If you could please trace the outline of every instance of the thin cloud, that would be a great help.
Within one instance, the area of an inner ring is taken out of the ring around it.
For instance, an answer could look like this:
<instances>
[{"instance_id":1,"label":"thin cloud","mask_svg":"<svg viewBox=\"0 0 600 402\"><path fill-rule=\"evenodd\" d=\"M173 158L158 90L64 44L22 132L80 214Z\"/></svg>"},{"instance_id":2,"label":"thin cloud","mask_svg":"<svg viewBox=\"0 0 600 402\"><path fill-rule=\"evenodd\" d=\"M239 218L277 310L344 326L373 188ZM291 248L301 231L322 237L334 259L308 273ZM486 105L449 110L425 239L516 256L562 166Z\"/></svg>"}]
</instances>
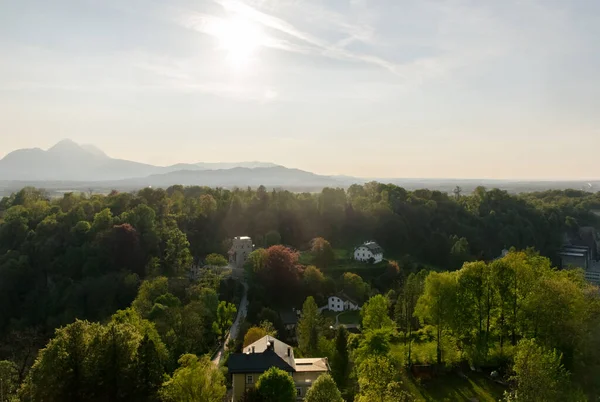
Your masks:
<instances>
[{"instance_id":1,"label":"thin cloud","mask_svg":"<svg viewBox=\"0 0 600 402\"><path fill-rule=\"evenodd\" d=\"M223 0L214 0L217 4L221 5L226 12L236 15L240 15L268 29L289 37L292 40L278 38L268 35L264 36L261 46L289 52L311 55L318 55L334 59L360 62L377 66L388 70L396 74L398 66L394 63L379 57L350 51L344 47L354 41L366 41L371 35L368 30L337 20L336 25L343 28L343 33L351 35L344 41L336 45L332 44L298 28L292 24L276 16L266 13L239 1ZM182 26L212 36L218 36L215 27L225 19L205 13L188 13L180 15L179 22Z\"/></svg>"}]
</instances>

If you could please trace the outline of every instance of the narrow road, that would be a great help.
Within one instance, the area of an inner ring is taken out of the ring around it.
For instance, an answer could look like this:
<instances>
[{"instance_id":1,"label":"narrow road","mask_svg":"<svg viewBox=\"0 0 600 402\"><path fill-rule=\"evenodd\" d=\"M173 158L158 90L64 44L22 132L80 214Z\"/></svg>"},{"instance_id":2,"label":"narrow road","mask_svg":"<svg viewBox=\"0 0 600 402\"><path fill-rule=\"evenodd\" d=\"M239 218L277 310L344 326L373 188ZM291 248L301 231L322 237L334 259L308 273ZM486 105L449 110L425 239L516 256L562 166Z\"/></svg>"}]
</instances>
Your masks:
<instances>
[{"instance_id":1,"label":"narrow road","mask_svg":"<svg viewBox=\"0 0 600 402\"><path fill-rule=\"evenodd\" d=\"M240 304L238 308L238 312L235 320L224 343L219 350L215 356L212 361L214 365L219 365L223 356L225 349L229 339L237 337L240 325L242 321L245 317L247 313L248 302L247 297L248 285L244 282L242 282L244 289Z\"/></svg>"}]
</instances>

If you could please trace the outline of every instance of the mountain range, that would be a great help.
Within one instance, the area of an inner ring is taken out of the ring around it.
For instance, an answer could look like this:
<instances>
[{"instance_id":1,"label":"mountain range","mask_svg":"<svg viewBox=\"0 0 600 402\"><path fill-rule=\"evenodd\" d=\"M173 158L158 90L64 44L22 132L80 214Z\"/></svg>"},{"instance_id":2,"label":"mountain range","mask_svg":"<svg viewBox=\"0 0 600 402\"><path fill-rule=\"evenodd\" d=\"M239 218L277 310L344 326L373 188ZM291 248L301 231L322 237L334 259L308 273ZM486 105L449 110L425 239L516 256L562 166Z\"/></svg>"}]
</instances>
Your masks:
<instances>
[{"instance_id":1,"label":"mountain range","mask_svg":"<svg viewBox=\"0 0 600 402\"><path fill-rule=\"evenodd\" d=\"M211 163L201 162L193 164L181 163L165 167L112 158L94 145L81 145L67 139L46 150L38 148L17 150L10 153L0 160L0 180L15 182L83 182L136 188L148 186L157 186L164 187L175 184L231 187L236 186L254 186L263 185L273 187L283 186L300 187L321 187L335 185L341 185L341 181L329 176L323 176L296 169L291 169L268 162Z\"/></svg>"},{"instance_id":2,"label":"mountain range","mask_svg":"<svg viewBox=\"0 0 600 402\"><path fill-rule=\"evenodd\" d=\"M374 181L396 184L409 190L424 188L450 193L459 185L466 195L478 186L503 189L513 193L568 188L592 191L600 191L600 181L521 181L478 179L421 179L399 178L363 178L348 176L327 176L266 162L212 163L201 162L189 164L181 163L170 166L158 166L110 157L94 145L81 145L69 140L63 140L47 150L37 148L15 150L0 160L0 196L7 195L25 186L32 186L44 188L56 194L67 191L84 191L107 192L111 190L129 191L149 186L165 188L174 184L232 188L263 185L269 188L283 188L295 191L319 191L325 187L342 187Z\"/></svg>"}]
</instances>

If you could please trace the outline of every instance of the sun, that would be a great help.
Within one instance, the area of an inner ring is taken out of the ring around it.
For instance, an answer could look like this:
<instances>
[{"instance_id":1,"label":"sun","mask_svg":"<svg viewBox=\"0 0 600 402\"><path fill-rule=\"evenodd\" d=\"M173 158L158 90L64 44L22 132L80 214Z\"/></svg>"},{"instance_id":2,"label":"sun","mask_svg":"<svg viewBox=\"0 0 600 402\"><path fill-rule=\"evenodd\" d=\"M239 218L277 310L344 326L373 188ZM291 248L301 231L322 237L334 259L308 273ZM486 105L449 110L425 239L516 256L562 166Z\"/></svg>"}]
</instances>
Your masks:
<instances>
[{"instance_id":1,"label":"sun","mask_svg":"<svg viewBox=\"0 0 600 402\"><path fill-rule=\"evenodd\" d=\"M218 43L218 48L225 52L228 64L235 69L247 69L255 58L264 40L264 36L258 25L249 20L242 17L234 17L221 21L215 28L214 33Z\"/></svg>"}]
</instances>

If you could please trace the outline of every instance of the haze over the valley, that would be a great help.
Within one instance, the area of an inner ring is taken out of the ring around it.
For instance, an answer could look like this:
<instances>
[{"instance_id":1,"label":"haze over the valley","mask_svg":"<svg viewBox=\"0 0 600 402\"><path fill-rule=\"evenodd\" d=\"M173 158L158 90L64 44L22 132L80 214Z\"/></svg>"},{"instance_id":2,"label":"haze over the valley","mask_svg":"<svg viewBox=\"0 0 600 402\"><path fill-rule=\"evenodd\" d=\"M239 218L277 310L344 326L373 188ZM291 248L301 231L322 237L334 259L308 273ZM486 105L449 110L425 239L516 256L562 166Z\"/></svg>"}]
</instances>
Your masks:
<instances>
[{"instance_id":1,"label":"haze over the valley","mask_svg":"<svg viewBox=\"0 0 600 402\"><path fill-rule=\"evenodd\" d=\"M58 193L69 191L98 192L108 192L112 190L131 191L146 187L168 187L174 185L222 187L256 187L263 185L269 188L283 188L295 191L319 191L325 187L339 187L346 188L353 184L363 184L370 181L378 181L400 185L408 189L426 188L448 192L459 186L468 193L478 186L501 188L513 192L568 188L596 191L600 188L600 181L520 181L477 179L442 179L357 177L342 175L321 175L308 171L286 167L269 162L249 161L217 163L179 163L168 166L158 166L121 159L112 158L99 148L89 144L82 145L66 139L45 150L37 148L15 150L0 160L0 195L6 195L24 186L36 186Z\"/></svg>"}]
</instances>

